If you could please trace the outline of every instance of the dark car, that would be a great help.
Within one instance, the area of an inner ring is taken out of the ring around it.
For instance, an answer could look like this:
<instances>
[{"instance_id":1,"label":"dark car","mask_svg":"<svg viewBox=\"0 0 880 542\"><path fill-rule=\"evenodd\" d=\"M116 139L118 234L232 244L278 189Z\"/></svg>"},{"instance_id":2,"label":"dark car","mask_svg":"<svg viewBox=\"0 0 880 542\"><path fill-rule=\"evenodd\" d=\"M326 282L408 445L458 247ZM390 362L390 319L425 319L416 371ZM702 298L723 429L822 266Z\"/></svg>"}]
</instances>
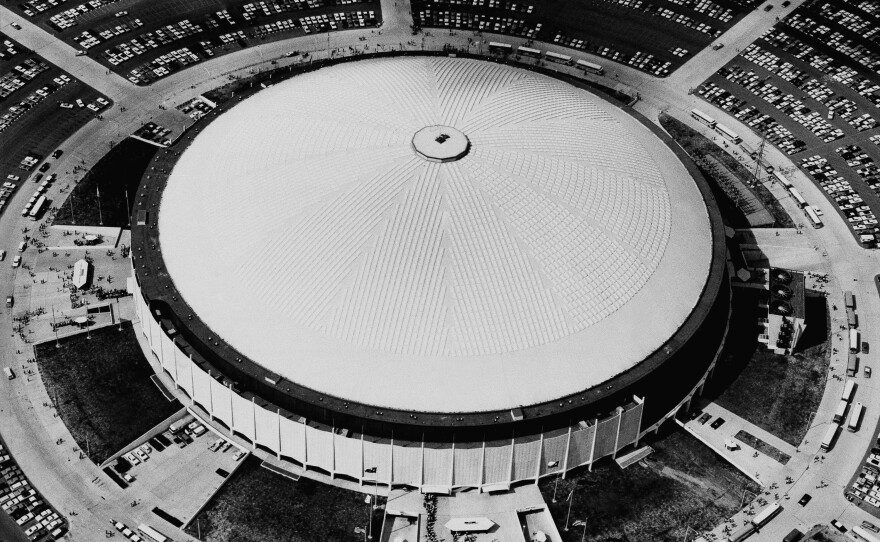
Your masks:
<instances>
[{"instance_id":1,"label":"dark car","mask_svg":"<svg viewBox=\"0 0 880 542\"><path fill-rule=\"evenodd\" d=\"M692 410L689 415L689 419L692 420L696 419L702 414L702 410Z\"/></svg>"},{"instance_id":2,"label":"dark car","mask_svg":"<svg viewBox=\"0 0 880 542\"><path fill-rule=\"evenodd\" d=\"M42 173L44 173L50 169L52 163L46 162L45 163L41 165L38 171Z\"/></svg>"},{"instance_id":3,"label":"dark car","mask_svg":"<svg viewBox=\"0 0 880 542\"><path fill-rule=\"evenodd\" d=\"M707 423L710 418L711 420L712 415L708 413L704 413L699 419L699 423L703 424Z\"/></svg>"},{"instance_id":4,"label":"dark car","mask_svg":"<svg viewBox=\"0 0 880 542\"><path fill-rule=\"evenodd\" d=\"M789 6L790 6L791 3L790 0L786 0L782 2L781 7L785 8Z\"/></svg>"},{"instance_id":5,"label":"dark car","mask_svg":"<svg viewBox=\"0 0 880 542\"><path fill-rule=\"evenodd\" d=\"M862 344L862 353L864 354L868 354L870 349L869 343L867 341L863 341Z\"/></svg>"},{"instance_id":6,"label":"dark car","mask_svg":"<svg viewBox=\"0 0 880 542\"><path fill-rule=\"evenodd\" d=\"M764 9L765 12L768 12L773 9L773 5L767 5Z\"/></svg>"},{"instance_id":7,"label":"dark car","mask_svg":"<svg viewBox=\"0 0 880 542\"><path fill-rule=\"evenodd\" d=\"M724 419L719 417L711 424L711 428L713 429L717 429L726 422L725 421Z\"/></svg>"},{"instance_id":8,"label":"dark car","mask_svg":"<svg viewBox=\"0 0 880 542\"><path fill-rule=\"evenodd\" d=\"M63 153L64 152L62 149L58 149L54 151L51 156L55 159L59 158Z\"/></svg>"},{"instance_id":9,"label":"dark car","mask_svg":"<svg viewBox=\"0 0 880 542\"><path fill-rule=\"evenodd\" d=\"M810 501L812 497L808 494L804 494L798 502L801 506L806 506Z\"/></svg>"}]
</instances>

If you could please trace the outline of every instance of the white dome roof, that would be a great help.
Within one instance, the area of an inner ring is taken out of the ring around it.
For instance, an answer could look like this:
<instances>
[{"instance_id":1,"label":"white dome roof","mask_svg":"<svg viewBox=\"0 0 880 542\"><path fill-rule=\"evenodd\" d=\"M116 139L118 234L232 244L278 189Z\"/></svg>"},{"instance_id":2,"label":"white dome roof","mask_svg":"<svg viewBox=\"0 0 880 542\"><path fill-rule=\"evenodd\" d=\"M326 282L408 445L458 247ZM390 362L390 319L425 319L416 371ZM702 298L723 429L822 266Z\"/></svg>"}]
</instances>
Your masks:
<instances>
[{"instance_id":1,"label":"white dome roof","mask_svg":"<svg viewBox=\"0 0 880 542\"><path fill-rule=\"evenodd\" d=\"M262 91L217 118L199 134L177 163L164 191L159 216L160 239L167 268L183 297L215 333L262 366L304 386L350 400L389 408L441 412L486 411L548 401L598 384L634 366L662 345L689 316L705 284L712 252L708 214L698 188L671 151L637 121L596 96L555 79L508 66L468 59L413 57L352 62L301 75Z\"/></svg>"}]
</instances>

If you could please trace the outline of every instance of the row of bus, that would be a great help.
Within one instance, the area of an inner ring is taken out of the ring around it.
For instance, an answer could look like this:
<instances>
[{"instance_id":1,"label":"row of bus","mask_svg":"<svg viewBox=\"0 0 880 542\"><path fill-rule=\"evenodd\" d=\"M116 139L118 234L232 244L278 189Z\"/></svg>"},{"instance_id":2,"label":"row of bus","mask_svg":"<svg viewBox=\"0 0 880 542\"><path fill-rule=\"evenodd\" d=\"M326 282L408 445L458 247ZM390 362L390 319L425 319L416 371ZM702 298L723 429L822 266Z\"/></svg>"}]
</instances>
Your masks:
<instances>
[{"instance_id":1,"label":"row of bus","mask_svg":"<svg viewBox=\"0 0 880 542\"><path fill-rule=\"evenodd\" d=\"M45 195L55 178L55 173L42 181L24 208L21 213L21 217L27 217L34 221L38 220L41 215L48 206L48 200Z\"/></svg>"},{"instance_id":2,"label":"row of bus","mask_svg":"<svg viewBox=\"0 0 880 542\"><path fill-rule=\"evenodd\" d=\"M728 538L728 542L741 542L756 532L765 525L783 510L782 506L777 502L771 504L765 508L744 525L730 534Z\"/></svg>"},{"instance_id":3,"label":"row of bus","mask_svg":"<svg viewBox=\"0 0 880 542\"><path fill-rule=\"evenodd\" d=\"M828 429L824 438L820 446L822 450L829 451L836 437L840 427L847 418L847 412L855 391L855 381L849 378L845 384L841 399L833 417L833 423ZM855 402L849 414L849 418L846 424L847 430L851 432L856 432L859 428L860 422L864 412L864 407L861 402Z\"/></svg>"},{"instance_id":4,"label":"row of bus","mask_svg":"<svg viewBox=\"0 0 880 542\"><path fill-rule=\"evenodd\" d=\"M524 46L520 46L515 49L518 55L539 59L543 59L568 65L575 65L586 72L601 75L605 72L602 65L584 60L579 60L575 61L571 56L550 51L545 53L538 49ZM509 54L515 50L511 44L500 42L489 42L489 51L501 54Z\"/></svg>"},{"instance_id":5,"label":"row of bus","mask_svg":"<svg viewBox=\"0 0 880 542\"><path fill-rule=\"evenodd\" d=\"M824 225L817 210L809 204L787 178L779 172L774 170L771 166L766 166L767 171L775 176L776 179L784 186L798 206L802 209L804 213L814 228L820 228ZM691 117L710 128L727 140L735 144L740 144L744 151L754 159L757 157L757 153L747 146L742 143L742 139L734 132L705 113L697 109L691 109Z\"/></svg>"},{"instance_id":6,"label":"row of bus","mask_svg":"<svg viewBox=\"0 0 880 542\"><path fill-rule=\"evenodd\" d=\"M794 202L801 208L813 227L818 229L824 226L817 210L807 202L801 194L784 175L777 171L773 171L773 175L788 192Z\"/></svg>"},{"instance_id":7,"label":"row of bus","mask_svg":"<svg viewBox=\"0 0 880 542\"><path fill-rule=\"evenodd\" d=\"M740 144L742 141L741 137L735 132L729 128L717 122L716 120L705 113L697 109L691 109L691 117L710 128L720 135L726 140L734 144Z\"/></svg>"}]
</instances>

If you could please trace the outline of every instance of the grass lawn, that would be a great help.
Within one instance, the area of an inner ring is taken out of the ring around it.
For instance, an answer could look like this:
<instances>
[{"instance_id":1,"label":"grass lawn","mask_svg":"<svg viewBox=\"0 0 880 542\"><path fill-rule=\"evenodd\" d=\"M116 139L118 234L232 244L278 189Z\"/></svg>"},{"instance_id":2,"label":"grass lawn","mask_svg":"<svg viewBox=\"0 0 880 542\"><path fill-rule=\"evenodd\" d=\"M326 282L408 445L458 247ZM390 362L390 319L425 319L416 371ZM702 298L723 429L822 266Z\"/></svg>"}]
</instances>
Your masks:
<instances>
[{"instance_id":1,"label":"grass lawn","mask_svg":"<svg viewBox=\"0 0 880 542\"><path fill-rule=\"evenodd\" d=\"M89 458L98 464L182 407L178 401L168 401L150 379L153 372L137 342L133 328L128 323L121 332L114 326L92 331L90 340L83 334L61 340L61 347L56 349L54 341L35 346L38 368L49 395L55 402L58 413L80 448L88 453Z\"/></svg>"},{"instance_id":2,"label":"grass lawn","mask_svg":"<svg viewBox=\"0 0 880 542\"><path fill-rule=\"evenodd\" d=\"M337 541L356 542L364 537L353 532L356 527L367 528L369 506L364 501L366 495L320 483L304 477L297 481L281 476L261 467L259 459L250 455L203 511L196 518L185 531L194 538L200 529L201 540L212 542L324 542ZM380 533L384 510L378 507L373 516L373 537L376 541ZM380 496L380 504L385 501Z\"/></svg>"},{"instance_id":3,"label":"grass lawn","mask_svg":"<svg viewBox=\"0 0 880 542\"><path fill-rule=\"evenodd\" d=\"M680 121L663 113L659 118L661 126L670 134L695 161L703 174L710 183L721 208L723 214L734 228L750 227L744 215L736 207L727 195L720 189L718 180L706 169L699 165L704 157L712 156L738 177L746 186L752 178L752 172L712 141ZM749 188L775 220L767 227L790 228L796 227L794 222L781 205L762 184Z\"/></svg>"},{"instance_id":4,"label":"grass lawn","mask_svg":"<svg viewBox=\"0 0 880 542\"><path fill-rule=\"evenodd\" d=\"M129 209L126 203L126 189L129 195L128 202L133 202L142 177L150 161L159 149L154 146L128 137L118 144L105 155L74 188L68 199L61 204L54 223L61 225L75 225L98 226L103 221L104 226L125 227L129 222ZM97 193L100 192L100 214L98 203Z\"/></svg>"},{"instance_id":5,"label":"grass lawn","mask_svg":"<svg viewBox=\"0 0 880 542\"><path fill-rule=\"evenodd\" d=\"M594 542L629 541L681 541L687 529L700 531L710 529L738 511L744 488L756 493L757 486L694 438L677 428L648 443L656 450L647 460L647 468L637 464L622 471L613 461L603 461L590 473L585 468L574 471L558 483L556 504L551 503L556 478L542 480L540 487L565 542L581 541L582 527L563 531L568 510L568 495L574 489L570 521L588 518L585 541Z\"/></svg>"},{"instance_id":6,"label":"grass lawn","mask_svg":"<svg viewBox=\"0 0 880 542\"><path fill-rule=\"evenodd\" d=\"M806 296L806 330L794 355L777 355L757 343L756 332L759 296L751 291L737 288L734 291L731 326L724 353L713 378L707 386L704 398L713 400L723 407L746 419L774 435L795 446L799 445L811 423L824 391L830 358L829 317L825 297Z\"/></svg>"}]
</instances>

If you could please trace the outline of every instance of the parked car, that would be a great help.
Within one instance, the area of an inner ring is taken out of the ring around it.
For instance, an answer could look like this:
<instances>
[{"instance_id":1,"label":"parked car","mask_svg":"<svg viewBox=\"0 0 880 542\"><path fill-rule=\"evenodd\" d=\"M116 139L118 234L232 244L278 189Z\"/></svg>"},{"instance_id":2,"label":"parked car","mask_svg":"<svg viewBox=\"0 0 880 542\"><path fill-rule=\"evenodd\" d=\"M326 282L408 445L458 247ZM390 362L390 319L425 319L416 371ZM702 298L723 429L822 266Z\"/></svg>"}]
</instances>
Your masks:
<instances>
[{"instance_id":1,"label":"parked car","mask_svg":"<svg viewBox=\"0 0 880 542\"><path fill-rule=\"evenodd\" d=\"M801 506L805 506L809 503L811 499L811 495L805 493L798 502Z\"/></svg>"},{"instance_id":2,"label":"parked car","mask_svg":"<svg viewBox=\"0 0 880 542\"><path fill-rule=\"evenodd\" d=\"M871 367L867 366L865 366L863 370L864 371L864 375L866 378L870 378L872 373Z\"/></svg>"},{"instance_id":3,"label":"parked car","mask_svg":"<svg viewBox=\"0 0 880 542\"><path fill-rule=\"evenodd\" d=\"M6 251L4 250L0 250L0 261L2 261L4 260L6 255Z\"/></svg>"},{"instance_id":4,"label":"parked car","mask_svg":"<svg viewBox=\"0 0 880 542\"><path fill-rule=\"evenodd\" d=\"M10 295L6 297L6 307L13 307L14 303L14 297Z\"/></svg>"},{"instance_id":5,"label":"parked car","mask_svg":"<svg viewBox=\"0 0 880 542\"><path fill-rule=\"evenodd\" d=\"M57 159L58 158L62 155L64 151L61 149L56 149L51 155L53 159Z\"/></svg>"},{"instance_id":6,"label":"parked car","mask_svg":"<svg viewBox=\"0 0 880 542\"><path fill-rule=\"evenodd\" d=\"M19 255L18 255L14 257L12 267L15 268L19 267L23 258Z\"/></svg>"},{"instance_id":7,"label":"parked car","mask_svg":"<svg viewBox=\"0 0 880 542\"><path fill-rule=\"evenodd\" d=\"M139 449L134 452L137 457L143 461L146 462L148 458L148 455L141 450Z\"/></svg>"},{"instance_id":8,"label":"parked car","mask_svg":"<svg viewBox=\"0 0 880 542\"><path fill-rule=\"evenodd\" d=\"M726 422L725 421L724 419L719 417L711 424L711 428L713 429L717 429Z\"/></svg>"},{"instance_id":9,"label":"parked car","mask_svg":"<svg viewBox=\"0 0 880 542\"><path fill-rule=\"evenodd\" d=\"M835 519L830 522L832 526L842 533L846 533L848 530L841 522Z\"/></svg>"},{"instance_id":10,"label":"parked car","mask_svg":"<svg viewBox=\"0 0 880 542\"><path fill-rule=\"evenodd\" d=\"M130 484L134 482L134 478L129 474L127 473L123 473L125 474L122 474L123 479Z\"/></svg>"},{"instance_id":11,"label":"parked car","mask_svg":"<svg viewBox=\"0 0 880 542\"><path fill-rule=\"evenodd\" d=\"M862 344L862 353L864 354L868 354L870 349L869 343L867 341L863 341Z\"/></svg>"},{"instance_id":12,"label":"parked car","mask_svg":"<svg viewBox=\"0 0 880 542\"><path fill-rule=\"evenodd\" d=\"M124 457L133 465L137 465L141 462L140 461L133 453L129 452Z\"/></svg>"},{"instance_id":13,"label":"parked car","mask_svg":"<svg viewBox=\"0 0 880 542\"><path fill-rule=\"evenodd\" d=\"M873 523L866 521L861 522L861 527L876 533L880 532L880 528L879 528L875 525Z\"/></svg>"}]
</instances>

